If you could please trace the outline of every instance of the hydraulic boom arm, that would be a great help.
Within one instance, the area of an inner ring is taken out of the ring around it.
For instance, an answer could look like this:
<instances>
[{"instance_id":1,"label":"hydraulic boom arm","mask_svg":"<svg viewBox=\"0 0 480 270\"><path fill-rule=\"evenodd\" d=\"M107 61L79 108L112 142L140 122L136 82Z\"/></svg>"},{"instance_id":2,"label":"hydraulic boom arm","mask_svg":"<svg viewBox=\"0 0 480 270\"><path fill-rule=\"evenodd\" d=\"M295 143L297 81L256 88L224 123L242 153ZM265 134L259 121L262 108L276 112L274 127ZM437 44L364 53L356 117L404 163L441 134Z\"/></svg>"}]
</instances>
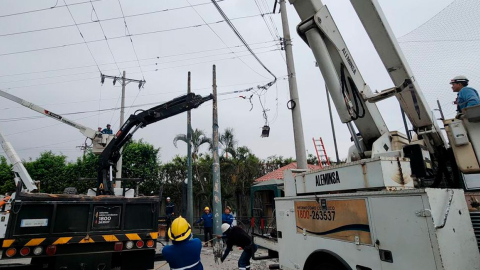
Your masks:
<instances>
[{"instance_id":1,"label":"hydraulic boom arm","mask_svg":"<svg viewBox=\"0 0 480 270\"><path fill-rule=\"evenodd\" d=\"M95 137L97 132L92 129L75 122L52 112L35 104L10 94L1 90L0 91L0 96L1 96L19 104L37 112L56 120L71 126L78 129L84 136L93 140Z\"/></svg>"},{"instance_id":2,"label":"hydraulic boom arm","mask_svg":"<svg viewBox=\"0 0 480 270\"><path fill-rule=\"evenodd\" d=\"M147 110L141 111L140 113L131 115L117 133L115 138L108 144L100 156L99 160L98 177L97 195L107 194L108 195L113 194L111 187L112 177L112 168L114 168L121 155L120 150L131 138L138 129L159 121L176 115L198 107L205 102L213 99L213 95L209 95L205 97L191 93L189 94L176 98L170 101Z\"/></svg>"},{"instance_id":3,"label":"hydraulic boom arm","mask_svg":"<svg viewBox=\"0 0 480 270\"><path fill-rule=\"evenodd\" d=\"M25 192L32 192L37 190L35 183L29 175L20 158L12 146L0 132L0 143L7 156L7 157L13 166L13 171L15 175L16 185L20 180L24 184L26 188Z\"/></svg>"}]
</instances>

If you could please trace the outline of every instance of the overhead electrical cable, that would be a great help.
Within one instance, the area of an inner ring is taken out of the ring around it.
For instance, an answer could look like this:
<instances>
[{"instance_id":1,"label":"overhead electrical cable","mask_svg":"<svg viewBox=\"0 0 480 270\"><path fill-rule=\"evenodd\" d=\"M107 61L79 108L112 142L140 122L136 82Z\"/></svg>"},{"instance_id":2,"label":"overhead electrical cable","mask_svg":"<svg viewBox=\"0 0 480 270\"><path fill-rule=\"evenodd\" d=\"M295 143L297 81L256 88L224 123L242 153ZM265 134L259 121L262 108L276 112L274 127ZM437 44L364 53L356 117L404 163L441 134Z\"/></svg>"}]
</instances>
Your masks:
<instances>
[{"instance_id":1,"label":"overhead electrical cable","mask_svg":"<svg viewBox=\"0 0 480 270\"><path fill-rule=\"evenodd\" d=\"M92 52L83 35L74 18L72 13L71 13L70 9L67 4L66 1L67 0L63 0L64 3L71 17L75 24L78 31L84 42L83 43L87 46L88 50L89 51L92 58L96 65L99 72L101 73L100 67L99 66Z\"/></svg>"},{"instance_id":2,"label":"overhead electrical cable","mask_svg":"<svg viewBox=\"0 0 480 270\"><path fill-rule=\"evenodd\" d=\"M83 65L85 66L68 67L57 69L53 69L37 71L26 72L0 75L0 77L6 77L24 75L43 73L61 71L85 68L96 67L96 65ZM216 48L214 49L210 49L206 50L196 51L182 53L167 55L163 55L151 57L140 59L140 61L153 60L164 58L168 58L172 57L189 55L194 54L198 54L208 52L225 50L229 48ZM267 41L254 43L250 44L252 45L265 44L274 42L278 42L276 40ZM123 63L136 62L136 60L128 60L124 61L119 61L116 63ZM110 65L114 64L113 62L111 63L104 63L98 64L101 66L106 65ZM255 49L259 49L272 47L272 45L267 46L255 48ZM238 45L231 48L237 48L244 47L244 45Z\"/></svg>"},{"instance_id":3,"label":"overhead electrical cable","mask_svg":"<svg viewBox=\"0 0 480 270\"><path fill-rule=\"evenodd\" d=\"M64 5L59 6L57 5L52 7L39 9L21 12L14 13L8 14L0 15L0 18L15 16L32 13L43 11L45 11L59 8L63 7L67 7L68 8L66 4ZM86 1L82 2L79 2L70 4L70 6L72 6L86 4L90 3L90 1ZM95 2L101 1L103 0L91 0Z\"/></svg>"},{"instance_id":4,"label":"overhead electrical cable","mask_svg":"<svg viewBox=\"0 0 480 270\"><path fill-rule=\"evenodd\" d=\"M188 0L186 0L187 2L191 7L204 23L204 25L207 25L208 27L217 37L226 47L230 49L231 47L226 44L226 43L218 34L204 19L200 14L195 8ZM243 60L239 58L240 61L246 66L254 72L260 76L265 78L267 77L265 77L250 66L244 61ZM212 0L215 4L217 3L213 0ZM221 22L220 20L219 22L215 22L217 23Z\"/></svg>"},{"instance_id":5,"label":"overhead electrical cable","mask_svg":"<svg viewBox=\"0 0 480 270\"><path fill-rule=\"evenodd\" d=\"M67 44L52 46L20 51L4 53L0 54L0 56L4 56L20 54L27 53L36 52L46 50L62 48L79 45L86 43L87 44L91 43L104 41L104 39L99 39L87 41L86 42L84 38L84 42L69 43ZM223 20L211 23L207 23L201 24L187 26L167 29L151 31L147 32L130 34L130 36L136 36L156 34L160 33L176 31L189 29L207 26L211 29L210 24L216 24L224 22ZM109 40L115 39L128 38L128 36L122 35L123 36L110 37ZM258 16L257 14L252 16L247 16L236 18L235 19L243 19ZM78 30L78 25L76 25L76 26ZM226 46L229 48L231 47Z\"/></svg>"},{"instance_id":6,"label":"overhead electrical cable","mask_svg":"<svg viewBox=\"0 0 480 270\"><path fill-rule=\"evenodd\" d=\"M111 55L116 66L118 70L119 74L121 74L121 71L116 60L115 55L114 55L109 43L109 42L103 27L101 23L99 18L98 13L97 13L92 1L90 0L92 9L95 14L97 21L104 36L105 40L106 43Z\"/></svg>"},{"instance_id":7,"label":"overhead electrical cable","mask_svg":"<svg viewBox=\"0 0 480 270\"><path fill-rule=\"evenodd\" d=\"M219 5L214 1L216 0L212 0L213 5L215 6L220 14L224 19L225 21L230 27L236 35L245 46L259 63L269 74L273 76L276 81L276 77L265 65L258 57L253 51L245 40L236 28L231 21L223 11Z\"/></svg>"}]
</instances>

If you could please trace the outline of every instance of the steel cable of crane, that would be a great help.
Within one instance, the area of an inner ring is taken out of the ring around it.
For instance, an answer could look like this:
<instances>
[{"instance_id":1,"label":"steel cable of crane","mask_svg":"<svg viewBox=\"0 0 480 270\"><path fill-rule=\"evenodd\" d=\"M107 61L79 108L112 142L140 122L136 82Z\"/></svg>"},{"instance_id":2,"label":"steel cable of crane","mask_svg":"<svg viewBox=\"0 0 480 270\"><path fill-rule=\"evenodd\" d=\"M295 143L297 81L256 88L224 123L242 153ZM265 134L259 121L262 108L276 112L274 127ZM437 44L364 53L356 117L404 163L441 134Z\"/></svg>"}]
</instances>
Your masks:
<instances>
[{"instance_id":1,"label":"steel cable of crane","mask_svg":"<svg viewBox=\"0 0 480 270\"><path fill-rule=\"evenodd\" d=\"M276 76L271 72L252 50L249 45L242 36L236 28L231 21L223 11L219 5L219 4L212 0L213 5L214 5L227 24L228 24L235 34L250 52L258 62L269 74L273 76L274 80L276 80Z\"/></svg>"}]
</instances>

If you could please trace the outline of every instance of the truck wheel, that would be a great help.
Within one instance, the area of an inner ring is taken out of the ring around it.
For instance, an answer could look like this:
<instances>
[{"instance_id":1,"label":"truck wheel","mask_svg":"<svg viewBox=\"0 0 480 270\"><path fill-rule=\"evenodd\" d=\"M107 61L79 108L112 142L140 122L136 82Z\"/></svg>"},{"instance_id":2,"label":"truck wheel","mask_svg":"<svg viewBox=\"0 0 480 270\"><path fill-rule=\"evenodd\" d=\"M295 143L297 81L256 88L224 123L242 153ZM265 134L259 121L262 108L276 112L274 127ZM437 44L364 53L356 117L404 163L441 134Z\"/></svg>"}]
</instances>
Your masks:
<instances>
[{"instance_id":1,"label":"truck wheel","mask_svg":"<svg viewBox=\"0 0 480 270\"><path fill-rule=\"evenodd\" d=\"M344 268L340 266L331 264L329 263L322 263L313 268L315 270L344 270Z\"/></svg>"}]
</instances>

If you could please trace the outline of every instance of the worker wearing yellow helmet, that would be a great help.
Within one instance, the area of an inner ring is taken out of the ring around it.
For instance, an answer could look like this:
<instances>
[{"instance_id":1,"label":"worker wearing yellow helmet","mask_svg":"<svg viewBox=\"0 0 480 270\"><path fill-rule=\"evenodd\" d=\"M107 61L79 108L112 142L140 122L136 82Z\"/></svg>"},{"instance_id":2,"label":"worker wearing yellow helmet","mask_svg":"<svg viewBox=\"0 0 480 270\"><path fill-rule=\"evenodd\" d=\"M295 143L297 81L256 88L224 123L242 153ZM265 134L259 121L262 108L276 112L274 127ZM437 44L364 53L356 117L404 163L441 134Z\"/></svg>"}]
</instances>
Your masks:
<instances>
[{"instance_id":1,"label":"worker wearing yellow helmet","mask_svg":"<svg viewBox=\"0 0 480 270\"><path fill-rule=\"evenodd\" d=\"M171 270L202 270L204 269L200 259L202 244L199 238L192 238L192 230L190 225L184 218L180 216L173 221L168 231L168 236L172 241L173 245L165 246L162 251L162 254L168 263Z\"/></svg>"},{"instance_id":2,"label":"worker wearing yellow helmet","mask_svg":"<svg viewBox=\"0 0 480 270\"><path fill-rule=\"evenodd\" d=\"M204 247L207 247L210 240L211 243L212 248L213 246L213 242L211 242L213 238L213 214L210 213L210 209L208 206L204 208L204 213L195 223L195 224L199 223L203 220L204 230L204 240L205 242Z\"/></svg>"}]
</instances>

